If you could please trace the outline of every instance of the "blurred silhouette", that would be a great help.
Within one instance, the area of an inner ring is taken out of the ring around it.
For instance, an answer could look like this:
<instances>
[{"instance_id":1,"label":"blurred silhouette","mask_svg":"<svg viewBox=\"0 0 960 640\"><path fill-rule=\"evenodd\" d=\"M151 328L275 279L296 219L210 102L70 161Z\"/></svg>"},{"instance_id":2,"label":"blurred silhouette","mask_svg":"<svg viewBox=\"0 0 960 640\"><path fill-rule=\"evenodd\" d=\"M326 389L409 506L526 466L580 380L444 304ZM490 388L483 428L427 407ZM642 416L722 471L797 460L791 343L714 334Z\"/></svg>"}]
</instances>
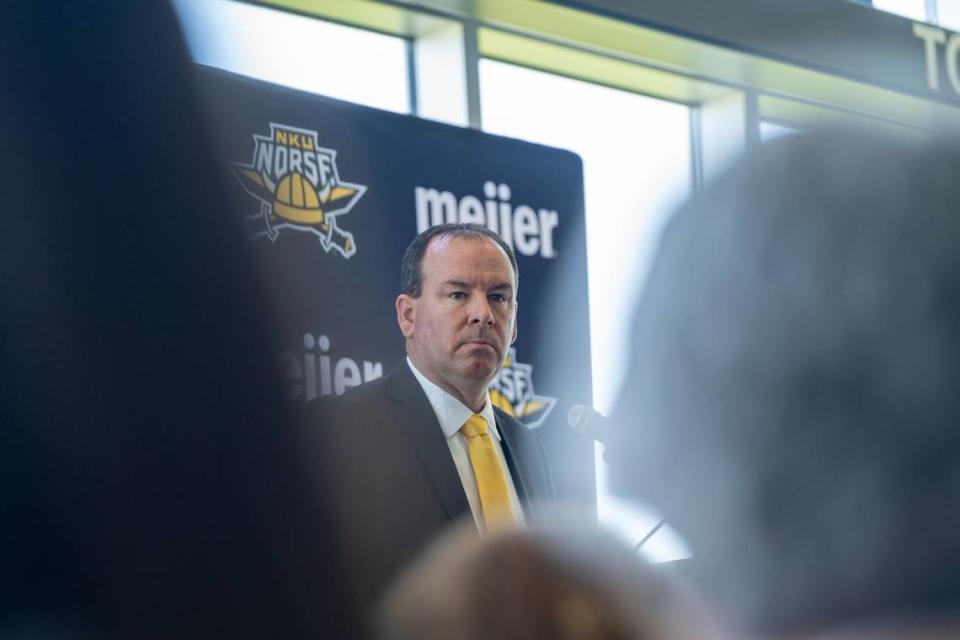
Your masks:
<instances>
[{"instance_id":1,"label":"blurred silhouette","mask_svg":"<svg viewBox=\"0 0 960 640\"><path fill-rule=\"evenodd\" d=\"M0 4L0 185L4 206L0 251L4 274L0 286L0 500L0 635L7 637L322 637L336 622L330 615L337 572L325 548L325 514L304 472L292 417L275 374L270 328L241 231L227 209L191 83L191 68L173 13L166 3L50 2Z\"/></svg>"},{"instance_id":2,"label":"blurred silhouette","mask_svg":"<svg viewBox=\"0 0 960 640\"><path fill-rule=\"evenodd\" d=\"M607 534L584 527L552 527L548 530L506 530L477 537L475 528L464 526L447 531L391 586L379 616L380 640L438 640L448 638L463 640L667 640L706 640L714 635L709 622L684 589L670 575L640 561L631 550Z\"/></svg>"},{"instance_id":3,"label":"blurred silhouette","mask_svg":"<svg viewBox=\"0 0 960 640\"><path fill-rule=\"evenodd\" d=\"M960 385L960 182L956 178L960 146L905 136L828 131L802 134L763 146L683 206L667 228L636 313L630 370L613 418L620 426L618 447L631 453L631 467L610 465L611 481L617 491L649 499L689 541L694 554L691 569L702 588L727 619L750 632L780 636L838 628L866 628L875 620L903 625L904 634L918 634L927 624L958 631L960 604Z\"/></svg>"}]
</instances>

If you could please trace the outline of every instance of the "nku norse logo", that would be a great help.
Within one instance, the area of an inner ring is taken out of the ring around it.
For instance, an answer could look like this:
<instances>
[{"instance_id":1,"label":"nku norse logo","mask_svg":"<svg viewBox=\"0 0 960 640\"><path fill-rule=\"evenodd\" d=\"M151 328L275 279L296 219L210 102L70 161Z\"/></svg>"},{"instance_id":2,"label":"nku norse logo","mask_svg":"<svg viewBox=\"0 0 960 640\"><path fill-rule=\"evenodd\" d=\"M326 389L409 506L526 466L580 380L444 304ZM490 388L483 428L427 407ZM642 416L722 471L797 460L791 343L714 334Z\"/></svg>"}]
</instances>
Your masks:
<instances>
[{"instance_id":1,"label":"nku norse logo","mask_svg":"<svg viewBox=\"0 0 960 640\"><path fill-rule=\"evenodd\" d=\"M260 202L260 212L249 216L252 238L265 236L274 242L282 229L288 229L317 235L324 252L336 251L346 259L357 253L352 233L339 229L337 218L349 212L366 190L366 186L340 181L336 163L336 151L319 147L317 132L274 123L270 123L270 136L253 134L255 145L251 164L231 163L231 168L246 191Z\"/></svg>"},{"instance_id":2,"label":"nku norse logo","mask_svg":"<svg viewBox=\"0 0 960 640\"><path fill-rule=\"evenodd\" d=\"M492 404L514 417L530 429L535 429L540 427L555 405L557 400L551 397L535 395L532 378L533 366L516 360L516 348L510 348L503 366L489 387Z\"/></svg>"}]
</instances>

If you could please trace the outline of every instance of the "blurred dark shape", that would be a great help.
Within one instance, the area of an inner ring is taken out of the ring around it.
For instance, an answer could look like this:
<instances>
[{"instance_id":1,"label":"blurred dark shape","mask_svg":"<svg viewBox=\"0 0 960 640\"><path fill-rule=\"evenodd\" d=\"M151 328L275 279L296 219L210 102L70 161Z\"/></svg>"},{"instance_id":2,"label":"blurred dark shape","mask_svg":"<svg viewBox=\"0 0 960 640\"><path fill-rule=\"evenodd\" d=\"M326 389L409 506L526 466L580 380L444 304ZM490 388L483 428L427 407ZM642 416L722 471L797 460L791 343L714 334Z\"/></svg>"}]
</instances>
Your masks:
<instances>
[{"instance_id":1,"label":"blurred dark shape","mask_svg":"<svg viewBox=\"0 0 960 640\"><path fill-rule=\"evenodd\" d=\"M829 131L794 136L765 145L681 208L666 231L636 314L630 371L613 419L622 426L620 446L631 450L633 464L609 469L615 490L649 499L690 543L694 556L691 569L719 610L741 626L756 633L795 632L883 616L909 619L960 614L960 309L960 179L960 148L951 143L864 133Z\"/></svg>"},{"instance_id":2,"label":"blurred dark shape","mask_svg":"<svg viewBox=\"0 0 960 640\"><path fill-rule=\"evenodd\" d=\"M670 575L642 562L628 547L601 531L584 527L553 527L549 530L514 529L478 536L471 522L440 537L392 586L382 606L378 620L381 640L437 640L451 638L462 640L686 640L706 640L714 635L709 621L684 588Z\"/></svg>"},{"instance_id":3,"label":"blurred dark shape","mask_svg":"<svg viewBox=\"0 0 960 640\"><path fill-rule=\"evenodd\" d=\"M0 249L0 382L0 635L7 637L321 637L333 623L328 613L337 572L324 548L325 515L302 470L294 421L275 374L269 327L242 232L228 211L191 84L192 69L173 14L165 2L59 1L0 4L0 186L4 209Z\"/></svg>"}]
</instances>

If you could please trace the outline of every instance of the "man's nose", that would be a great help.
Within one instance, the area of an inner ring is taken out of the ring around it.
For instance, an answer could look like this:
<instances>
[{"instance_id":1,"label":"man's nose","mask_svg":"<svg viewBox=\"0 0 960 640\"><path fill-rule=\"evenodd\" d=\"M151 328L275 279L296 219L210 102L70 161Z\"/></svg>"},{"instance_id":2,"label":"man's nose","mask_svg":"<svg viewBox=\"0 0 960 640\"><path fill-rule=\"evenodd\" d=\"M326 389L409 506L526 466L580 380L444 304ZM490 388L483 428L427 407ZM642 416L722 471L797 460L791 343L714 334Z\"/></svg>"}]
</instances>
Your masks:
<instances>
[{"instance_id":1,"label":"man's nose","mask_svg":"<svg viewBox=\"0 0 960 640\"><path fill-rule=\"evenodd\" d=\"M481 324L492 325L494 321L494 317L491 306L485 295L473 296L469 310L469 320L471 324Z\"/></svg>"}]
</instances>

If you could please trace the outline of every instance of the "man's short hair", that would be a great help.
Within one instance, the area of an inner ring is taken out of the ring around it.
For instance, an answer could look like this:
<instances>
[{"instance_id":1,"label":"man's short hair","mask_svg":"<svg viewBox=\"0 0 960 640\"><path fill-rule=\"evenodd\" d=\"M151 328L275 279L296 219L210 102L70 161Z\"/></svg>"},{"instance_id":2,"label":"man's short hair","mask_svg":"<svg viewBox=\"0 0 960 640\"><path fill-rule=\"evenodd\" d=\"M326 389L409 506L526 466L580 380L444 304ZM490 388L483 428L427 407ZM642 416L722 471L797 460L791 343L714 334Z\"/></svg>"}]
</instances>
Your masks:
<instances>
[{"instance_id":1,"label":"man's short hair","mask_svg":"<svg viewBox=\"0 0 960 640\"><path fill-rule=\"evenodd\" d=\"M680 209L667 227L640 300L634 326L631 363L614 418L631 436L632 467L610 477L615 487L636 487L691 544L691 567L724 612L755 632L811 630L868 615L938 612L960 614L960 199L960 147L944 142L835 131L803 134L765 144Z\"/></svg>"},{"instance_id":2,"label":"man's short hair","mask_svg":"<svg viewBox=\"0 0 960 640\"><path fill-rule=\"evenodd\" d=\"M447 223L431 227L416 236L405 251L401 266L401 292L415 298L419 298L422 293L423 278L422 263L429 244L435 237L446 237L460 239L479 239L488 238L495 242L506 254L513 270L515 291L519 283L519 276L517 260L511 247L497 234L486 227L477 224L455 223Z\"/></svg>"}]
</instances>

